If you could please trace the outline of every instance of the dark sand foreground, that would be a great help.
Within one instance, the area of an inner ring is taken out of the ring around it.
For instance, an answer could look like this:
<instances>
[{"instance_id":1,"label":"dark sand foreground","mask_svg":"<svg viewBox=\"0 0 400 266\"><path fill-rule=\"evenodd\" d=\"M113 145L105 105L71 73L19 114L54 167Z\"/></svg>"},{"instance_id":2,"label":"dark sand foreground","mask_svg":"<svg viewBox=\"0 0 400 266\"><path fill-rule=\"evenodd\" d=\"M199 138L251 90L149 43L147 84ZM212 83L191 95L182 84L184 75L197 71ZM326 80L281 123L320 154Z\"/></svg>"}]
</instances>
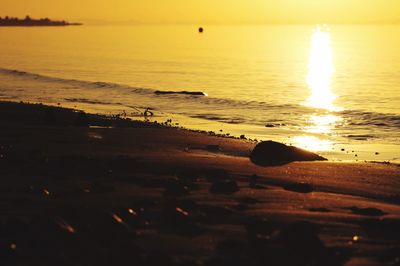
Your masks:
<instances>
[{"instance_id":1,"label":"dark sand foreground","mask_svg":"<svg viewBox=\"0 0 400 266\"><path fill-rule=\"evenodd\" d=\"M396 165L361 163L298 162L276 167L259 167L250 162L248 157L256 143L152 124L94 116L59 108L15 103L0 103L0 265L204 265L208 266L263 265L400 265L400 168Z\"/></svg>"}]
</instances>

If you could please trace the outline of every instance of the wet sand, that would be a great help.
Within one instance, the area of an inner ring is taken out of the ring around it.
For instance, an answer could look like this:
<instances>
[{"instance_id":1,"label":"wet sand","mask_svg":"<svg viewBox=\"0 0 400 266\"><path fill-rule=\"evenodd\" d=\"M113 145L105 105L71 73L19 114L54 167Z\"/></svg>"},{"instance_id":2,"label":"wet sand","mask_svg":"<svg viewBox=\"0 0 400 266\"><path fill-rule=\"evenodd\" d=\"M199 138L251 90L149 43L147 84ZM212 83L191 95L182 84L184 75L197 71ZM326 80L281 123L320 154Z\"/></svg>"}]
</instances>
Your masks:
<instances>
[{"instance_id":1,"label":"wet sand","mask_svg":"<svg viewBox=\"0 0 400 266\"><path fill-rule=\"evenodd\" d=\"M275 167L259 167L250 162L249 155L256 143L249 141L230 138L149 123L84 114L67 109L16 103L0 103L0 190L0 265L278 265L400 265L400 169L398 165L370 163L297 162Z\"/></svg>"}]
</instances>

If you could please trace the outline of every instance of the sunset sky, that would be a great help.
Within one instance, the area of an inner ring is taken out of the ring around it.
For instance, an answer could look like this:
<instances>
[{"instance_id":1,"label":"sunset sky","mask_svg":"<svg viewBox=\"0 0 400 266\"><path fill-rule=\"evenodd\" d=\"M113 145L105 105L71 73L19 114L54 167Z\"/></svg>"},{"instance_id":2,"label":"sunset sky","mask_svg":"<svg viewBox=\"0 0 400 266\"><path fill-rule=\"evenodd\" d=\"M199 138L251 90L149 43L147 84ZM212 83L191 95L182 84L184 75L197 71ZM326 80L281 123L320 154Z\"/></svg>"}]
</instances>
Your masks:
<instances>
[{"instance_id":1,"label":"sunset sky","mask_svg":"<svg viewBox=\"0 0 400 266\"><path fill-rule=\"evenodd\" d=\"M34 17L46 17L79 20L132 21L147 23L325 23L353 23L376 22L400 22L400 0L394 0L270 0L146 0L23 0L0 0L0 16L8 15L21 17L29 14Z\"/></svg>"}]
</instances>

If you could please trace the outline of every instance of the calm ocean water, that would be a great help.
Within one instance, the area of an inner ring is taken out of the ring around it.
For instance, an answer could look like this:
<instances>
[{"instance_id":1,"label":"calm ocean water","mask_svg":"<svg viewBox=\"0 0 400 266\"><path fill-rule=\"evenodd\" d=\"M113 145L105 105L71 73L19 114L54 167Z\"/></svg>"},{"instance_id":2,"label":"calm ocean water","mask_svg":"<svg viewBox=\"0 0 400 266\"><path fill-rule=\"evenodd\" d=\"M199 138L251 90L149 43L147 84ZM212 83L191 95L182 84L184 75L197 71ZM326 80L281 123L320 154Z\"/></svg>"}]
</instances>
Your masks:
<instances>
[{"instance_id":1,"label":"calm ocean water","mask_svg":"<svg viewBox=\"0 0 400 266\"><path fill-rule=\"evenodd\" d=\"M204 34L198 34L196 26L91 26L56 28L0 28L0 99L5 100L40 102L78 108L87 111L114 114L124 111L133 117L148 107L154 110L154 120L163 121L169 118L185 127L210 130L261 139L271 139L303 147L337 160L355 160L400 161L400 25L370 26L332 26L328 27L302 26L206 26ZM182 91L199 91L207 93L208 97L187 95L155 95L155 90Z\"/></svg>"}]
</instances>

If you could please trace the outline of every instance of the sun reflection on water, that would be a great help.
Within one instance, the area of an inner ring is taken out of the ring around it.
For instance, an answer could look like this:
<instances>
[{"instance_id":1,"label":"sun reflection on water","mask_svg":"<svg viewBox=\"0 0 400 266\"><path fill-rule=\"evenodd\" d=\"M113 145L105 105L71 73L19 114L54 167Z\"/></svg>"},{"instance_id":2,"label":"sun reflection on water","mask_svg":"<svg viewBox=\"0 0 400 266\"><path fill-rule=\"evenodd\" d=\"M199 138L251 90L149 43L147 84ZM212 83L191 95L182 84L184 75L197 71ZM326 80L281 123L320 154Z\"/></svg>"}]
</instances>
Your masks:
<instances>
[{"instance_id":1,"label":"sun reflection on water","mask_svg":"<svg viewBox=\"0 0 400 266\"><path fill-rule=\"evenodd\" d=\"M332 78L334 73L333 54L331 43L331 32L326 28L317 27L313 32L311 44L308 70L307 83L311 94L304 105L320 110L317 112L319 113L324 110L323 114L313 114L307 116L308 125L303 128L303 132L314 134L311 136L306 135L294 137L294 142L296 146L314 151L327 151L332 149L334 142L328 139L327 136L332 134L332 129L343 119L335 113L340 110L334 103L337 96L332 92L331 88Z\"/></svg>"},{"instance_id":2,"label":"sun reflection on water","mask_svg":"<svg viewBox=\"0 0 400 266\"><path fill-rule=\"evenodd\" d=\"M313 115L309 116L310 125L306 126L304 131L310 133L319 133L328 134L332 133L332 127L336 125L338 122L342 121L342 118L336 115L330 114L326 114L328 115Z\"/></svg>"},{"instance_id":3,"label":"sun reflection on water","mask_svg":"<svg viewBox=\"0 0 400 266\"><path fill-rule=\"evenodd\" d=\"M315 152L322 151L326 151L331 149L334 143L333 141L325 139L321 139L317 137L313 136L297 136L293 138L295 145L295 146L311 151Z\"/></svg>"},{"instance_id":4,"label":"sun reflection on water","mask_svg":"<svg viewBox=\"0 0 400 266\"><path fill-rule=\"evenodd\" d=\"M314 31L312 36L309 63L309 71L307 77L307 84L311 91L311 95L306 103L308 106L333 111L335 110L334 101L336 99L336 95L331 90L331 82L334 71L332 47L331 46L331 33L327 30L323 30L318 26Z\"/></svg>"}]
</instances>

